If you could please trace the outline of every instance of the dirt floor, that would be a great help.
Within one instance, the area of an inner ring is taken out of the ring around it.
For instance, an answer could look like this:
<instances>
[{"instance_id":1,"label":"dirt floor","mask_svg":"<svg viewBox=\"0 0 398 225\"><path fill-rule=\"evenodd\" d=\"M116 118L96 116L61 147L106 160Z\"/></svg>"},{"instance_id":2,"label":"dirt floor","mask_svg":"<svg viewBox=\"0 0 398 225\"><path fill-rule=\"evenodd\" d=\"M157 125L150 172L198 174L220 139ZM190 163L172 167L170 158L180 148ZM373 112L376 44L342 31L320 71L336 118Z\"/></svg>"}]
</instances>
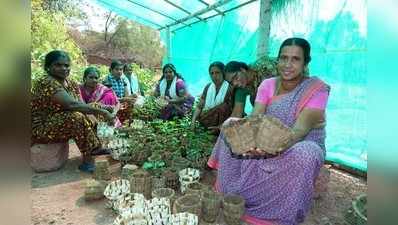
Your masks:
<instances>
[{"instance_id":1,"label":"dirt floor","mask_svg":"<svg viewBox=\"0 0 398 225\"><path fill-rule=\"evenodd\" d=\"M88 202L84 201L84 179L91 178L90 174L80 172L77 168L80 163L80 153L75 145L71 145L69 160L65 166L60 170L55 172L38 174L32 172L31 193L32 208L31 215L31 225L111 225L116 215L110 210L105 208L105 199ZM343 212L350 207L352 199L367 191L367 187L366 180L354 176L345 172L331 168L331 176L328 191L322 198L315 200L311 211L303 225L314 225L323 224L327 221L334 225L338 225L343 224ZM116 163L111 165L111 172L115 177L120 175L120 166ZM208 171L204 183L211 182L215 177Z\"/></svg>"}]
</instances>

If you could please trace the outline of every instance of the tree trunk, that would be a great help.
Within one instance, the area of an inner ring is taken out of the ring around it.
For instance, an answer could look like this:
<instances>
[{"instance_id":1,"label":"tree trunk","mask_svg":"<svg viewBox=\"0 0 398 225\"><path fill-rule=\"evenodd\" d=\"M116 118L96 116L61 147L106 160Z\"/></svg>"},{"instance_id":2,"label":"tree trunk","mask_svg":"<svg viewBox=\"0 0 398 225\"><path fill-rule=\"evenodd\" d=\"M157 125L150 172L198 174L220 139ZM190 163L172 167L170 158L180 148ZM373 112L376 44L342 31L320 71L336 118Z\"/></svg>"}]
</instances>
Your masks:
<instances>
[{"instance_id":1,"label":"tree trunk","mask_svg":"<svg viewBox=\"0 0 398 225\"><path fill-rule=\"evenodd\" d=\"M107 42L108 40L108 38L109 30L112 24L117 16L118 15L114 15L113 16L112 11L109 11L108 15L107 13L106 16L105 26L104 35L104 41Z\"/></svg>"},{"instance_id":2,"label":"tree trunk","mask_svg":"<svg viewBox=\"0 0 398 225\"><path fill-rule=\"evenodd\" d=\"M260 16L258 37L257 50L257 59L258 59L268 54L268 45L270 33L271 15L271 4L272 0L261 0L260 3Z\"/></svg>"}]
</instances>

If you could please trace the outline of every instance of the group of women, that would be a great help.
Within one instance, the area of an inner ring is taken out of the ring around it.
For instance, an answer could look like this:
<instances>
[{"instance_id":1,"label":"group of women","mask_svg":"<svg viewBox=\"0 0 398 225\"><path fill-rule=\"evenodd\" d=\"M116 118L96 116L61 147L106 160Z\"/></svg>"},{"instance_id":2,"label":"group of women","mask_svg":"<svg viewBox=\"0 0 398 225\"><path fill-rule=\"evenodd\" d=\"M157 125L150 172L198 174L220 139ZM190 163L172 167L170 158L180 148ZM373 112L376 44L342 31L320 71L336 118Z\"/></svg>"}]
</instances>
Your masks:
<instances>
[{"instance_id":1,"label":"group of women","mask_svg":"<svg viewBox=\"0 0 398 225\"><path fill-rule=\"evenodd\" d=\"M303 221L310 208L314 183L325 158L325 109L329 93L329 86L316 77L307 76L308 65L311 59L310 52L310 44L303 38L289 38L284 41L280 47L277 60L277 75L263 80L264 74L258 74L242 62L232 61L225 65L220 62L214 62L209 67L211 82L205 86L192 117L192 127L198 121L219 135L208 163L209 167L217 170L217 178L214 187L217 191L227 194L237 194L244 197L246 210L243 219L251 224L295 225ZM73 82L67 79L70 68L70 60L66 52L52 51L45 58L45 69L48 75L40 79L33 87L32 109L33 127L32 136L35 142L54 142L74 139L83 155L82 170L90 170L91 155L101 153L101 145L95 133L90 115L98 116L107 121L115 121L118 109L122 108L120 102L130 104L134 101L135 95L142 94L138 85L131 85L136 79L128 76L129 66L125 67L125 75L123 75L123 65L116 63L111 65L110 72L105 82L112 90L98 83L98 70L89 67L84 74L84 84L79 87ZM259 149L250 149L244 159L234 158L222 133L219 129L222 125L246 116L244 110L247 98L254 107L252 115L265 114L275 117L293 130L294 138L291 146L278 156L269 158ZM155 94L167 100L168 104L162 111L161 119L169 119L186 115L191 112L195 99L189 94L183 78L172 64L166 64L163 68L163 74L156 87Z\"/></svg>"}]
</instances>

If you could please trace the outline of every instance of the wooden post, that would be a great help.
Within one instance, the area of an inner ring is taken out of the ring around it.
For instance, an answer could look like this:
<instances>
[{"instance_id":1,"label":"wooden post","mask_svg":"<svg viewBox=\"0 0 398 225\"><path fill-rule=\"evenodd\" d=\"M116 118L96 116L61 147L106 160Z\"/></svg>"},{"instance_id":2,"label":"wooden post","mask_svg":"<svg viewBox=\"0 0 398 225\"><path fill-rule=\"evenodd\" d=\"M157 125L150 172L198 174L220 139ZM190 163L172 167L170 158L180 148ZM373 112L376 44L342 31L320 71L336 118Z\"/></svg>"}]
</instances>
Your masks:
<instances>
[{"instance_id":1,"label":"wooden post","mask_svg":"<svg viewBox=\"0 0 398 225\"><path fill-rule=\"evenodd\" d=\"M271 13L271 1L273 0L260 0L260 13L258 33L257 54L257 59L263 56L267 55L269 38L270 33Z\"/></svg>"}]
</instances>

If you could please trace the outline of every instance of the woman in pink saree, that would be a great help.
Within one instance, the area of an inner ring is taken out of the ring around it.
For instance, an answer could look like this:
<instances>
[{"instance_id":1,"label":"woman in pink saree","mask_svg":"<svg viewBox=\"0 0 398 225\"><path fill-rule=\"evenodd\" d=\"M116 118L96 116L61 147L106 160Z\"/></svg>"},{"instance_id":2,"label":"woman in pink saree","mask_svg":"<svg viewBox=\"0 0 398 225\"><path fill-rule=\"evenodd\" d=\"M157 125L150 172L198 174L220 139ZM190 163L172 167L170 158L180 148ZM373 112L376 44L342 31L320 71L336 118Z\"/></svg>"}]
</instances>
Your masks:
<instances>
[{"instance_id":1,"label":"woman in pink saree","mask_svg":"<svg viewBox=\"0 0 398 225\"><path fill-rule=\"evenodd\" d=\"M245 199L246 214L242 219L250 224L259 225L296 225L303 222L311 206L315 180L324 161L326 151L325 144L325 110L329 93L329 86L318 78L305 76L305 71L310 61L310 45L304 38L289 38L282 43L278 56L278 77L264 80L259 87L256 98L254 110L252 115L265 114L276 118L292 129L294 136L291 147L287 148L281 155L270 158L265 157L263 151L256 149L250 149L244 160L233 156L222 132L219 137L208 162L209 167L217 170L217 180L214 188L220 192L238 194Z\"/></svg>"},{"instance_id":2,"label":"woman in pink saree","mask_svg":"<svg viewBox=\"0 0 398 225\"><path fill-rule=\"evenodd\" d=\"M89 67L84 71L83 80L83 84L79 87L81 99L82 101L95 107L102 108L107 110L113 114L116 115L116 114L120 108L120 104L118 100L116 95L112 89L105 86L98 82L99 76L100 75L98 69L94 67ZM115 123L115 127L119 127L122 125L116 116ZM103 121L100 117L95 119Z\"/></svg>"}]
</instances>

